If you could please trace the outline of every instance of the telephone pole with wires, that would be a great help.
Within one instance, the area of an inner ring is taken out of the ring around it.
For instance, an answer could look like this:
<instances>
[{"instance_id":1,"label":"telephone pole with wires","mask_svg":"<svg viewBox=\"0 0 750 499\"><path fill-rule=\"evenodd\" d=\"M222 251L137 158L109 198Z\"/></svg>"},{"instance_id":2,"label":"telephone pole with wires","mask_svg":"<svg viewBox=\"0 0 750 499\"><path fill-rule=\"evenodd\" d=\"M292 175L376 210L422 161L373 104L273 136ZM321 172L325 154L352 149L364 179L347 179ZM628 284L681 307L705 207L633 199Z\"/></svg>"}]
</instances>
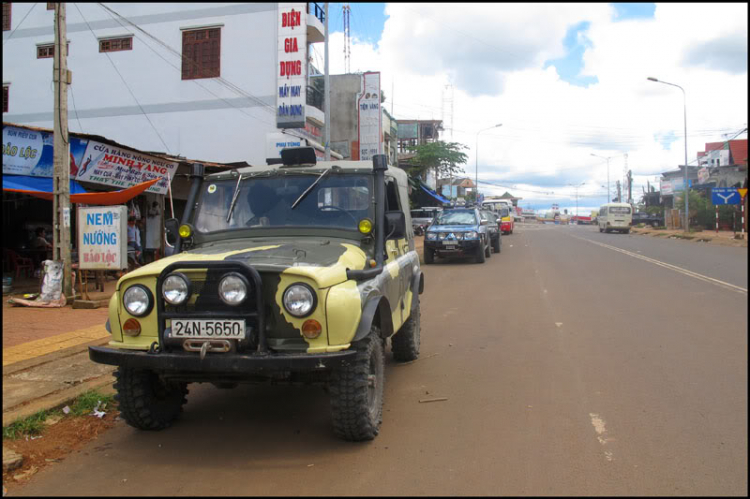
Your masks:
<instances>
[{"instance_id":1,"label":"telephone pole with wires","mask_svg":"<svg viewBox=\"0 0 750 499\"><path fill-rule=\"evenodd\" d=\"M73 300L71 249L70 168L67 96L72 74L67 67L66 3L55 3L55 21L54 25L55 45L53 71L54 95L53 198L53 260L63 262L63 293L67 300Z\"/></svg>"}]
</instances>

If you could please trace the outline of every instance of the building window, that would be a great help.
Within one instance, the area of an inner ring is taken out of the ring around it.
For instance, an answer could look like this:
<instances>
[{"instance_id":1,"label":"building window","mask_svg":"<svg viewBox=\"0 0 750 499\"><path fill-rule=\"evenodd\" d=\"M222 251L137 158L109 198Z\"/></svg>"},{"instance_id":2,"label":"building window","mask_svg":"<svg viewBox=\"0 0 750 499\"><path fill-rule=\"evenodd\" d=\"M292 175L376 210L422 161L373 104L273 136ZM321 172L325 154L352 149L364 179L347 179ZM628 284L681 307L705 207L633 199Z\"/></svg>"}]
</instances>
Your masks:
<instances>
[{"instance_id":1,"label":"building window","mask_svg":"<svg viewBox=\"0 0 750 499\"><path fill-rule=\"evenodd\" d=\"M4 113L8 112L8 108L9 90L9 86L5 85L3 87L3 113Z\"/></svg>"},{"instance_id":2,"label":"building window","mask_svg":"<svg viewBox=\"0 0 750 499\"><path fill-rule=\"evenodd\" d=\"M182 62L182 80L219 77L220 75L220 52L221 28L206 29L183 31Z\"/></svg>"},{"instance_id":3,"label":"building window","mask_svg":"<svg viewBox=\"0 0 750 499\"><path fill-rule=\"evenodd\" d=\"M3 8L3 32L11 29L11 2L3 2L2 6Z\"/></svg>"},{"instance_id":4,"label":"building window","mask_svg":"<svg viewBox=\"0 0 750 499\"><path fill-rule=\"evenodd\" d=\"M37 46L37 59L48 58L53 58L54 54L55 44L48 44L46 45L41 45ZM67 55L69 55L69 41L66 46L67 46Z\"/></svg>"},{"instance_id":5,"label":"building window","mask_svg":"<svg viewBox=\"0 0 750 499\"><path fill-rule=\"evenodd\" d=\"M46 9L49 10L55 10L55 3L47 3L47 5Z\"/></svg>"},{"instance_id":6,"label":"building window","mask_svg":"<svg viewBox=\"0 0 750 499\"><path fill-rule=\"evenodd\" d=\"M125 37L123 38L117 38L102 40L99 41L99 52L110 52L128 50L132 50L132 37Z\"/></svg>"}]
</instances>

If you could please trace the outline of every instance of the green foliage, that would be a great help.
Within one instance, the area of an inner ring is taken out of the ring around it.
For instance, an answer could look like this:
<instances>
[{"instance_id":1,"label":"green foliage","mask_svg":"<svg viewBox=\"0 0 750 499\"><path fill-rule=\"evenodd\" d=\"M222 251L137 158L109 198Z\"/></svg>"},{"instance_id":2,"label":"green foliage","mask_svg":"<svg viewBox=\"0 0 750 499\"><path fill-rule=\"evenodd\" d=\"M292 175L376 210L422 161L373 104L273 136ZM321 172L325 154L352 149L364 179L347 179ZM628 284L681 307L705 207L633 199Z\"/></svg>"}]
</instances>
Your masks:
<instances>
[{"instance_id":1,"label":"green foliage","mask_svg":"<svg viewBox=\"0 0 750 499\"><path fill-rule=\"evenodd\" d=\"M101 401L99 409L100 411L104 405L110 406L114 399L113 395L104 395L94 390L90 390L82 394L72 403L70 407L72 415L79 416L92 413L97 404Z\"/></svg>"},{"instance_id":2,"label":"green foliage","mask_svg":"<svg viewBox=\"0 0 750 499\"><path fill-rule=\"evenodd\" d=\"M476 195L475 191L470 191L465 194L464 198L466 203L474 203L476 200Z\"/></svg>"},{"instance_id":3,"label":"green foliage","mask_svg":"<svg viewBox=\"0 0 750 499\"><path fill-rule=\"evenodd\" d=\"M465 153L461 152L462 149L467 149L467 146L454 142L436 141L411 147L408 150L417 154L408 162L414 167L413 172L419 174L429 168L434 169L438 178L444 178L450 175L457 176L464 171L460 165L466 164L468 157Z\"/></svg>"},{"instance_id":4,"label":"green foliage","mask_svg":"<svg viewBox=\"0 0 750 499\"><path fill-rule=\"evenodd\" d=\"M650 215L663 215L664 209L662 206L650 206L645 208L645 212L649 214Z\"/></svg>"},{"instance_id":5,"label":"green foliage","mask_svg":"<svg viewBox=\"0 0 750 499\"><path fill-rule=\"evenodd\" d=\"M16 439L26 435L33 436L40 434L44 426L44 421L52 414L51 411L44 410L36 413L26 418L17 421L7 426L3 426L3 439Z\"/></svg>"}]
</instances>

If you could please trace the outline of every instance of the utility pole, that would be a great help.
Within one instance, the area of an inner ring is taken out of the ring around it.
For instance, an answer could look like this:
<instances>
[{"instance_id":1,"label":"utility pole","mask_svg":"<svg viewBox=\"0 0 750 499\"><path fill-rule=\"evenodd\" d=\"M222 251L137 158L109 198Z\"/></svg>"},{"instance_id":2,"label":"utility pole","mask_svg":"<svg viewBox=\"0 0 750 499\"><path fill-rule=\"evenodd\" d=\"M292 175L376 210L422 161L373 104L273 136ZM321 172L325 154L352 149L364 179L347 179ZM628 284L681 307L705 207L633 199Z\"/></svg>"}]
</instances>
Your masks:
<instances>
[{"instance_id":1,"label":"utility pole","mask_svg":"<svg viewBox=\"0 0 750 499\"><path fill-rule=\"evenodd\" d=\"M330 120L330 86L329 63L329 34L328 21L329 3L326 1L324 8L324 14L325 40L324 44L325 50L324 59L325 57L324 96L325 130L325 161L330 161L331 157L330 148L331 125Z\"/></svg>"},{"instance_id":2,"label":"utility pole","mask_svg":"<svg viewBox=\"0 0 750 499\"><path fill-rule=\"evenodd\" d=\"M55 23L54 27L55 45L53 71L54 93L54 105L53 164L54 168L53 179L53 260L63 262L63 287L62 291L67 300L73 300L73 291L70 235L71 229L70 186L70 164L67 101L68 87L71 81L71 75L67 67L66 3L60 2L55 4Z\"/></svg>"},{"instance_id":3,"label":"utility pole","mask_svg":"<svg viewBox=\"0 0 750 499\"><path fill-rule=\"evenodd\" d=\"M628 202L632 204L633 203L632 194L632 170L628 170L628 176L627 174L628 184Z\"/></svg>"},{"instance_id":4,"label":"utility pole","mask_svg":"<svg viewBox=\"0 0 750 499\"><path fill-rule=\"evenodd\" d=\"M617 193L617 202L622 202L621 193L621 185L620 180L618 180L616 181Z\"/></svg>"}]
</instances>

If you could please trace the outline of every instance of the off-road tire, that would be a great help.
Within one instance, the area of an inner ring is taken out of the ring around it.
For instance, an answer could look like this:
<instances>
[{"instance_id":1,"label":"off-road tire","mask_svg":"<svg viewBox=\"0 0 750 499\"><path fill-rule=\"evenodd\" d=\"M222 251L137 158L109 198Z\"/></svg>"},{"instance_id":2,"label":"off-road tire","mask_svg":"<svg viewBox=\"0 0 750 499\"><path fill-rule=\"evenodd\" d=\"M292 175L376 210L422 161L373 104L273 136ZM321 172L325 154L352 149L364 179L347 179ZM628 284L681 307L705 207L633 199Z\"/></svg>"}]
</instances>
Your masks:
<instances>
[{"instance_id":1,"label":"off-road tire","mask_svg":"<svg viewBox=\"0 0 750 499\"><path fill-rule=\"evenodd\" d=\"M385 375L385 367L383 342L378 326L373 325L369 335L355 345L357 353L349 365L334 369L329 383L333 428L335 436L348 441L361 441L372 440L378 435L382 419L382 415ZM369 388L372 380L374 382L373 391Z\"/></svg>"},{"instance_id":2,"label":"off-road tire","mask_svg":"<svg viewBox=\"0 0 750 499\"><path fill-rule=\"evenodd\" d=\"M424 248L424 258L425 264L430 264L434 263L434 250L428 248Z\"/></svg>"},{"instance_id":3,"label":"off-road tire","mask_svg":"<svg viewBox=\"0 0 750 499\"><path fill-rule=\"evenodd\" d=\"M399 331L391 338L391 349L395 360L403 362L416 360L419 356L420 346L421 341L420 337L421 331L421 318L420 305L417 304L416 309L412 311L410 317L404 323Z\"/></svg>"},{"instance_id":4,"label":"off-road tire","mask_svg":"<svg viewBox=\"0 0 750 499\"><path fill-rule=\"evenodd\" d=\"M604 230L602 227L599 227L599 231L601 234Z\"/></svg>"},{"instance_id":5,"label":"off-road tire","mask_svg":"<svg viewBox=\"0 0 750 499\"><path fill-rule=\"evenodd\" d=\"M490 258L492 255L492 251L491 242L488 237L488 243L484 250L486 259L487 258Z\"/></svg>"},{"instance_id":6,"label":"off-road tire","mask_svg":"<svg viewBox=\"0 0 750 499\"><path fill-rule=\"evenodd\" d=\"M492 244L492 248L494 253L499 253L501 252L501 248L500 239L499 237L493 241Z\"/></svg>"},{"instance_id":7,"label":"off-road tire","mask_svg":"<svg viewBox=\"0 0 750 499\"><path fill-rule=\"evenodd\" d=\"M630 233L630 229L627 229L623 231L624 234L628 234Z\"/></svg>"},{"instance_id":8,"label":"off-road tire","mask_svg":"<svg viewBox=\"0 0 750 499\"><path fill-rule=\"evenodd\" d=\"M114 386L117 392L115 399L118 403L122 418L131 426L143 430L161 430L170 426L182 411L182 406L187 402L186 397L188 391L186 383L180 383L174 382L165 384L153 371L142 370L120 367L113 373L117 380Z\"/></svg>"},{"instance_id":9,"label":"off-road tire","mask_svg":"<svg viewBox=\"0 0 750 499\"><path fill-rule=\"evenodd\" d=\"M477 249L476 251L475 260L476 263L484 263L485 261L485 251L483 245L480 244Z\"/></svg>"}]
</instances>

